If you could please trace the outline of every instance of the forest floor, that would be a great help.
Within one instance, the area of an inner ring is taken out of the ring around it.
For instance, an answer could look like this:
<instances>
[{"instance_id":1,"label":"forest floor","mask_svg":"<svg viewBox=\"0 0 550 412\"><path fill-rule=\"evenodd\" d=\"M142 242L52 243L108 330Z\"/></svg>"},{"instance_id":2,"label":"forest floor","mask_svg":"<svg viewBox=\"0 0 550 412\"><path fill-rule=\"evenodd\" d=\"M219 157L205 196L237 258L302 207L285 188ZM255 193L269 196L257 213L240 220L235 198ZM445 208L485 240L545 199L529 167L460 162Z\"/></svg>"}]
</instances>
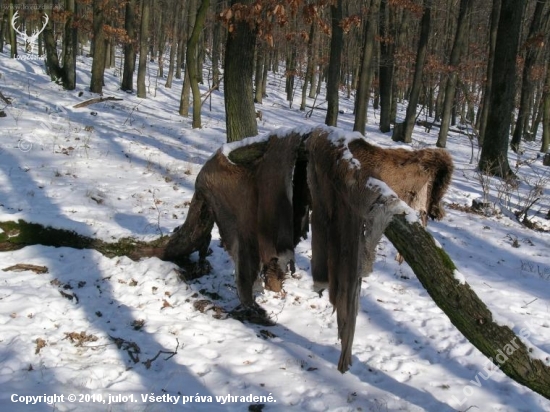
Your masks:
<instances>
[{"instance_id":1,"label":"forest floor","mask_svg":"<svg viewBox=\"0 0 550 412\"><path fill-rule=\"evenodd\" d=\"M221 246L216 228L211 242L211 274L187 283L180 279L177 265L152 258L136 262L124 257L108 258L93 250L34 246L0 254L0 411L111 411L250 410L283 411L292 410L315 411L550 411L550 401L512 381L482 355L455 328L428 295L407 264L397 265L393 245L384 237L379 245L373 273L363 281L351 370L342 376L336 369L340 352L335 315L326 294L321 297L312 290L309 238L297 246L297 273L285 281L283 293L257 293L257 301L277 323L267 328L226 318L225 314L238 304L231 260ZM11 105L0 104L7 116L0 119L0 221L24 220L69 230L106 241L129 237L147 241L168 234L184 222L199 168L225 140L223 86L203 105L203 129L193 131L190 119L177 115L182 81L175 79L173 89L166 89L151 63L147 100L120 91L116 69L106 70L104 96L123 98L74 109L79 102L98 96L88 92L91 59L78 57L78 87L69 93L50 81L40 61L16 61L0 53L0 92L11 99ZM550 207L550 170L538 155L539 142L525 144L523 155L509 154L520 181L515 185L478 175L468 136L450 132L447 148L455 161L454 179L445 199L447 217L439 222L430 222L428 228L499 322L508 325L533 348L533 357L550 357L550 233L526 229L512 213L528 204L531 195L540 198L529 211L531 220L548 229L546 215ZM268 95L257 109L264 113L258 127L264 133L282 127L322 124L326 112L316 108L308 119L299 109L298 92L291 109L285 98L283 72L269 75ZM399 146L377 130L379 113L369 106L367 140L384 147ZM412 148L434 147L438 132L415 128ZM353 101L342 94L339 127L350 131L353 124ZM64 395L35 405L25 405L23 396ZM474 213L469 206L479 198L494 212ZM37 265L21 271L17 264Z\"/></svg>"}]
</instances>

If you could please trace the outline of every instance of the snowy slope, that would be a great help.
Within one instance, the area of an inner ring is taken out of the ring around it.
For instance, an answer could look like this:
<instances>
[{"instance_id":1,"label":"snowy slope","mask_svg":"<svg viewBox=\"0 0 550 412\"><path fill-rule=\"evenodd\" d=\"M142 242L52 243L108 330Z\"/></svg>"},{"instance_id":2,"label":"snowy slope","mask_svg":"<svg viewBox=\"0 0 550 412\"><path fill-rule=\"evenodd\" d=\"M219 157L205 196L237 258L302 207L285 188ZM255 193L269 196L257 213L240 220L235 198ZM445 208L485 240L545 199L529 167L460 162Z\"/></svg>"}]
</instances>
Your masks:
<instances>
[{"instance_id":1,"label":"snowy slope","mask_svg":"<svg viewBox=\"0 0 550 412\"><path fill-rule=\"evenodd\" d=\"M109 259L94 251L34 246L0 254L0 270L21 263L47 266L47 273L0 271L0 411L150 411L211 410L246 411L251 404L265 403L265 411L303 410L308 411L445 411L474 409L482 411L550 411L550 402L507 378L461 335L429 297L408 266L394 262L395 250L385 237L380 244L373 274L363 282L352 369L342 376L336 368L340 350L335 319L328 297L314 294L309 270L310 244L308 239L297 246L297 275L285 282L284 293L265 292L256 298L278 324L267 328L220 317L216 306L228 311L238 304L232 266L215 230L211 244L213 273L187 285L179 279L176 265L155 259L134 262L126 258ZM191 120L177 115L182 81L175 81L171 90L155 79L156 68L152 66L147 100L117 90L119 80L109 69L103 94L124 99L75 109L73 105L94 96L88 92L90 59L78 57L78 89L67 93L49 80L39 62L13 60L3 53L0 57L0 91L14 100L0 120L0 221L23 219L107 240L130 236L148 240L170 232L184 221L198 171L211 154L224 142L223 90L212 94L212 111L204 104L202 130L191 130ZM429 230L450 255L469 284L502 322L512 325L516 333L526 329L536 357L550 354L550 235L525 229L507 213L487 217L448 207L445 220L429 223ZM285 101L281 72L270 77L268 96L259 108L264 112L259 131L323 123L325 112L316 109L310 119ZM483 196L474 164L470 164L470 142L465 136L451 133L448 146L456 167L452 186L444 201L469 206L472 200ZM549 172L537 157L538 146L527 146L517 174L529 180L545 183ZM489 181L487 196L492 201L509 199L512 205L520 202L529 194L526 184L506 190L497 179ZM377 112L369 111L368 139L385 147L395 146L389 136L377 132ZM351 131L353 102L342 97L339 126ZM413 148L434 146L437 135L416 129ZM541 223L550 205L547 182L536 208ZM22 396L46 396L64 396L27 406Z\"/></svg>"}]
</instances>

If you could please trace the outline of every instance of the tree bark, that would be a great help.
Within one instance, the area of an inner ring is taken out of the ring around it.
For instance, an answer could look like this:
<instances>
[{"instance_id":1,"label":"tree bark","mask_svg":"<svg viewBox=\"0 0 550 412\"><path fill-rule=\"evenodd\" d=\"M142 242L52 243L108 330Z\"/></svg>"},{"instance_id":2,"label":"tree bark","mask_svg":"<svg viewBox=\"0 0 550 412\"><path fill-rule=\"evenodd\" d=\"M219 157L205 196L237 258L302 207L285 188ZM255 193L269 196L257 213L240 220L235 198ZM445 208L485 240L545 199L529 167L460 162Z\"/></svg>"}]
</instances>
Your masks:
<instances>
[{"instance_id":1,"label":"tree bark","mask_svg":"<svg viewBox=\"0 0 550 412\"><path fill-rule=\"evenodd\" d=\"M524 134L528 133L528 127L529 113L532 106L534 84L531 78L531 74L533 67L537 61L541 51L544 46L539 43L529 44L529 41L533 41L535 36L539 35L542 28L547 22L549 15L543 13L547 0L537 0L534 13L531 23L527 40L526 53L523 69L522 77L520 103L518 110L518 115L513 135L510 146L513 151L517 153L522 139L524 138Z\"/></svg>"},{"instance_id":2,"label":"tree bark","mask_svg":"<svg viewBox=\"0 0 550 412\"><path fill-rule=\"evenodd\" d=\"M263 98L262 83L263 85L263 68L266 58L267 51L261 41L258 39L256 47L256 57L254 81L254 90L255 88L254 97L254 102L257 103L262 104Z\"/></svg>"},{"instance_id":3,"label":"tree bark","mask_svg":"<svg viewBox=\"0 0 550 412\"><path fill-rule=\"evenodd\" d=\"M469 14L473 4L473 0L461 0L455 37L451 53L450 60L451 72L446 84L442 116L438 139L435 146L443 148L446 147L447 136L450 124L451 115L451 111L455 102L455 94L458 78L458 66L460 63L461 57L464 51L467 37L467 14Z\"/></svg>"},{"instance_id":4,"label":"tree bark","mask_svg":"<svg viewBox=\"0 0 550 412\"><path fill-rule=\"evenodd\" d=\"M133 77L135 69L136 55L135 43L136 35L136 17L135 13L136 5L136 0L128 0L125 7L125 31L130 41L124 45L124 61L123 74L121 87L122 91L133 92Z\"/></svg>"},{"instance_id":5,"label":"tree bark","mask_svg":"<svg viewBox=\"0 0 550 412\"><path fill-rule=\"evenodd\" d=\"M7 19L7 12L5 11L1 11L0 14L0 53L4 53L4 38L6 35L6 27L8 26ZM38 55L41 55L40 51Z\"/></svg>"},{"instance_id":6,"label":"tree bark","mask_svg":"<svg viewBox=\"0 0 550 412\"><path fill-rule=\"evenodd\" d=\"M176 10L172 22L172 30L170 40L169 68L165 85L166 88L171 88L173 80L174 74L174 66L176 57L177 45L177 40L178 26L181 4L178 0L176 3Z\"/></svg>"},{"instance_id":7,"label":"tree bark","mask_svg":"<svg viewBox=\"0 0 550 412\"><path fill-rule=\"evenodd\" d=\"M146 98L147 93L146 91L145 80L147 68L147 62L149 27L150 0L141 0L141 12L140 35L140 49L138 69L137 80L137 97L142 98Z\"/></svg>"},{"instance_id":8,"label":"tree bark","mask_svg":"<svg viewBox=\"0 0 550 412\"><path fill-rule=\"evenodd\" d=\"M193 30L189 38L187 45L186 64L189 75L190 86L192 90L193 100L193 117L192 128L201 128L201 99L199 87L199 76L196 55L197 57L197 47L200 35L205 22L210 0L202 0L201 4L197 12Z\"/></svg>"},{"instance_id":9,"label":"tree bark","mask_svg":"<svg viewBox=\"0 0 550 412\"><path fill-rule=\"evenodd\" d=\"M379 77L380 111L380 131L386 133L390 131L392 119L391 115L392 95L392 90L394 66L394 44L395 40L393 24L394 20L391 16L393 15L393 11L389 9L388 0L382 0L380 7L380 33L382 37L380 48Z\"/></svg>"},{"instance_id":10,"label":"tree bark","mask_svg":"<svg viewBox=\"0 0 550 412\"><path fill-rule=\"evenodd\" d=\"M215 21L214 25L212 39L212 86L217 90L219 89L220 79L220 72L219 68L220 64L220 58L221 36L221 25ZM223 0L214 0L215 6L215 15L220 15L223 10Z\"/></svg>"},{"instance_id":11,"label":"tree bark","mask_svg":"<svg viewBox=\"0 0 550 412\"><path fill-rule=\"evenodd\" d=\"M65 13L67 13L67 18L65 22L65 26L63 42L64 45L63 50L63 64L62 79L63 87L67 90L74 90L76 87L76 63L77 41L77 29L74 21L76 13L75 4L75 0L65 0Z\"/></svg>"},{"instance_id":12,"label":"tree bark","mask_svg":"<svg viewBox=\"0 0 550 412\"><path fill-rule=\"evenodd\" d=\"M379 10L380 0L370 0L368 19L365 21L364 34L364 40L357 93L356 92L355 118L353 130L365 135L366 120L370 89L374 72L374 68L373 59L375 47L375 38L377 34L377 21Z\"/></svg>"},{"instance_id":13,"label":"tree bark","mask_svg":"<svg viewBox=\"0 0 550 412\"><path fill-rule=\"evenodd\" d=\"M424 0L424 12L421 21L420 37L418 45L414 76L407 108L405 122L396 124L393 133L392 140L408 143L412 142L412 134L416 118L416 109L422 84L422 73L426 58L428 40L431 28L431 12L432 0Z\"/></svg>"},{"instance_id":14,"label":"tree bark","mask_svg":"<svg viewBox=\"0 0 550 412\"><path fill-rule=\"evenodd\" d=\"M250 23L243 21L236 21L233 25L233 30L228 33L224 61L224 80L225 90L224 99L225 105L227 138L228 142L240 140L246 137L257 135L258 134L254 104L253 82L254 50L256 39L256 29L251 28ZM245 4L252 4L252 0L247 0ZM233 0L232 5L238 1Z\"/></svg>"},{"instance_id":15,"label":"tree bark","mask_svg":"<svg viewBox=\"0 0 550 412\"><path fill-rule=\"evenodd\" d=\"M189 50L186 45L185 54L185 62L184 78L180 100L179 111L180 116L188 117L190 104L189 100L191 92L191 83L189 75L189 61L196 65L197 61L196 50L194 55L189 59ZM188 9L187 30L187 35L188 41L191 36L196 20L197 0L190 0Z\"/></svg>"},{"instance_id":16,"label":"tree bark","mask_svg":"<svg viewBox=\"0 0 550 412\"><path fill-rule=\"evenodd\" d=\"M301 98L300 111L305 111L306 107L308 85L311 84L314 78L314 60L313 56L314 50L315 32L316 34L315 28L317 23L313 20L310 27L310 29L307 50L307 62L306 73L304 77L302 88L302 94Z\"/></svg>"},{"instance_id":17,"label":"tree bark","mask_svg":"<svg viewBox=\"0 0 550 412\"><path fill-rule=\"evenodd\" d=\"M327 90L327 114L325 120L325 124L331 126L336 126L339 112L339 87L340 81L341 59L343 44L343 30L341 23L343 16L342 0L336 0L336 2L330 6L331 12L331 21L332 33L330 47L330 54L328 71Z\"/></svg>"},{"instance_id":18,"label":"tree bark","mask_svg":"<svg viewBox=\"0 0 550 412\"><path fill-rule=\"evenodd\" d=\"M57 51L57 46L53 30L53 19L49 19L48 23L42 34L43 34L45 48L46 50L46 71L52 81L56 81L63 77L63 71L60 66ZM41 18L43 19L45 16L41 12Z\"/></svg>"},{"instance_id":19,"label":"tree bark","mask_svg":"<svg viewBox=\"0 0 550 412\"><path fill-rule=\"evenodd\" d=\"M15 0L11 0L10 8L9 6L8 11L8 20L9 24L8 29L8 34L10 45L10 58L14 58L18 56L17 47L17 39L15 31L11 24L14 13L16 2L15 4Z\"/></svg>"},{"instance_id":20,"label":"tree bark","mask_svg":"<svg viewBox=\"0 0 550 412\"><path fill-rule=\"evenodd\" d=\"M502 177L508 177L513 175L508 162L508 146L512 113L514 108L514 101L516 70L516 60L522 20L527 0L502 0L495 51L495 64L492 72L493 80L492 90L487 102L490 108L481 154L478 167L480 171Z\"/></svg>"},{"instance_id":21,"label":"tree bark","mask_svg":"<svg viewBox=\"0 0 550 412\"><path fill-rule=\"evenodd\" d=\"M482 101L481 107L481 111L478 129L479 129L479 145L482 146L483 144L489 111L489 104L488 99L492 92L492 79L494 64L494 52L496 45L498 23L500 15L501 0L493 0L490 22L489 47L488 56L488 63L486 73L486 79Z\"/></svg>"},{"instance_id":22,"label":"tree bark","mask_svg":"<svg viewBox=\"0 0 550 412\"><path fill-rule=\"evenodd\" d=\"M91 92L101 94L103 85L105 65L105 60L107 44L107 40L106 35L103 29L104 21L104 0L93 0L93 30L94 38L92 70L90 89Z\"/></svg>"},{"instance_id":23,"label":"tree bark","mask_svg":"<svg viewBox=\"0 0 550 412\"><path fill-rule=\"evenodd\" d=\"M455 276L457 270L453 262L443 249L436 245L431 235L418 223L409 223L404 216L395 216L386 230L385 234L408 263L419 280L435 302L449 318L455 327L478 349L507 375L517 382L550 399L550 368L540 360L532 358L529 350L508 326L501 326L494 322L492 314L467 283L461 283ZM517 345L504 363L494 361L509 345Z\"/></svg>"},{"instance_id":24,"label":"tree bark","mask_svg":"<svg viewBox=\"0 0 550 412\"><path fill-rule=\"evenodd\" d=\"M548 153L550 146L550 60L547 65L547 69L545 83L543 98L543 109L542 107L543 115L543 125L542 142L540 151L544 153Z\"/></svg>"}]
</instances>

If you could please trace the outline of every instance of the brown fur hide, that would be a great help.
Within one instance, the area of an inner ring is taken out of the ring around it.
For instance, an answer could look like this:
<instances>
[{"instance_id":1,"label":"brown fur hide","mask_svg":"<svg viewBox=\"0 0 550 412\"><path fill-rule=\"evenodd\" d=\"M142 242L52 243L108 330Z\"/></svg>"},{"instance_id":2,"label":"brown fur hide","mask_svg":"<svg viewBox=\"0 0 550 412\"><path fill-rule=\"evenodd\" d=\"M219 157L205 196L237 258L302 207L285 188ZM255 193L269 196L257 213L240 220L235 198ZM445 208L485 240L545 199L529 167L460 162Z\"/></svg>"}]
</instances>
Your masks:
<instances>
[{"instance_id":1,"label":"brown fur hide","mask_svg":"<svg viewBox=\"0 0 550 412\"><path fill-rule=\"evenodd\" d=\"M342 156L345 147L333 144L324 132L318 133L314 132L305 144L309 153L308 178L312 204L312 274L314 279L328 279L329 287L329 298L337 314L338 332L342 348L338 368L343 374L351 364L351 352L359 303L361 278L372 271L376 246L390 221L399 202L396 196L382 196L379 190L367 186L367 182L372 175L367 168L354 166Z\"/></svg>"},{"instance_id":2,"label":"brown fur hide","mask_svg":"<svg viewBox=\"0 0 550 412\"><path fill-rule=\"evenodd\" d=\"M441 199L450 185L453 169L452 157L444 149L423 149L412 151L400 148L394 149L383 149L370 144L364 140L357 139L349 143L349 148L354 157L360 161L362 169L368 170L369 175L383 181L404 201L411 207L420 213L422 223L426 227L428 217L439 220L446 215L441 204Z\"/></svg>"},{"instance_id":3,"label":"brown fur hide","mask_svg":"<svg viewBox=\"0 0 550 412\"><path fill-rule=\"evenodd\" d=\"M395 198L381 196L379 192L366 186L370 178L381 180L389 186L399 197L420 214L423 225L427 224L427 217L440 220L444 215L441 200L451 181L453 166L452 160L448 153L439 149L427 149L412 151L401 149L385 149L374 146L361 139L335 142L329 131L320 129L313 132L306 143L309 158L308 179L312 205L312 275L317 288L328 285L329 298L337 313L338 329L342 347L338 368L343 374L351 364L351 352L359 303L361 277L370 273L375 257L375 248L392 217L396 202ZM360 169L349 157L349 151L360 162Z\"/></svg>"},{"instance_id":4,"label":"brown fur hide","mask_svg":"<svg viewBox=\"0 0 550 412\"><path fill-rule=\"evenodd\" d=\"M234 261L238 294L241 302L244 306L254 305L253 286L261 266L266 271L275 271L277 277L281 277L281 272L285 272L287 265L293 264L295 243L300 236L293 231L301 225L294 222L294 209L298 207L293 204L293 174L297 160L298 147L304 138L299 134L295 133L285 138L270 137L264 154L251 165L235 165L219 150L206 163L196 179L195 195L203 198L211 211L215 222L218 226L224 246ZM306 208L302 213L307 214Z\"/></svg>"}]
</instances>

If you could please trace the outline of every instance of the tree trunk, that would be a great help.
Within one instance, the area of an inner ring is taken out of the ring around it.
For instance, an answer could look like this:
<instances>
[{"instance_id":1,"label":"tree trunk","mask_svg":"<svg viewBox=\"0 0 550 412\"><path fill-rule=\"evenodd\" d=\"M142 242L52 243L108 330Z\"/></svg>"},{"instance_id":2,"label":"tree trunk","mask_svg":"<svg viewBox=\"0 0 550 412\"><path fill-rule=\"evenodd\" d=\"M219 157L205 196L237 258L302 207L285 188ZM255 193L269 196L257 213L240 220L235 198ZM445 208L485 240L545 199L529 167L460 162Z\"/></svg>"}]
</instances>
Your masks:
<instances>
[{"instance_id":1,"label":"tree trunk","mask_svg":"<svg viewBox=\"0 0 550 412\"><path fill-rule=\"evenodd\" d=\"M63 77L63 69L60 67L57 50L57 46L54 35L53 29L53 19L49 19L48 23L42 34L43 34L44 38L44 43L46 51L46 71L52 81L56 81ZM41 17L43 20L45 16L41 12Z\"/></svg>"},{"instance_id":2,"label":"tree trunk","mask_svg":"<svg viewBox=\"0 0 550 412\"><path fill-rule=\"evenodd\" d=\"M411 89L405 120L403 123L396 124L393 133L392 140L408 143L412 142L412 134L416 118L416 109L422 84L422 73L426 59L428 39L431 28L431 10L432 0L424 0L424 10L420 25L420 35L417 52L413 82Z\"/></svg>"},{"instance_id":3,"label":"tree trunk","mask_svg":"<svg viewBox=\"0 0 550 412\"><path fill-rule=\"evenodd\" d=\"M8 27L7 18L7 13L4 9L4 11L0 11L0 53L4 53L4 38L6 35L6 27ZM41 55L40 51L38 55Z\"/></svg>"},{"instance_id":4,"label":"tree trunk","mask_svg":"<svg viewBox=\"0 0 550 412\"><path fill-rule=\"evenodd\" d=\"M178 0L176 3L176 9L175 13L173 17L173 23L171 36L170 43L169 68L167 78L165 85L166 88L171 88L173 80L174 74L174 67L176 55L177 47L177 40L178 26L181 4Z\"/></svg>"},{"instance_id":5,"label":"tree trunk","mask_svg":"<svg viewBox=\"0 0 550 412\"><path fill-rule=\"evenodd\" d=\"M385 234L408 263L417 277L434 301L449 318L455 327L477 348L507 375L517 382L550 399L550 368L540 360L532 358L529 350L509 327L500 325L493 321L493 315L466 282L462 282L455 276L457 269L448 255L435 242L430 234L418 223L410 224L404 216L400 215L394 217ZM507 352L508 358L505 362L494 362L503 351ZM513 345L513 354L506 351Z\"/></svg>"},{"instance_id":6,"label":"tree trunk","mask_svg":"<svg viewBox=\"0 0 550 412\"><path fill-rule=\"evenodd\" d=\"M387 134L391 129L391 123L392 119L391 115L392 95L393 74L394 68L394 48L395 36L393 35L394 25L393 13L388 6L388 0L382 0L380 6L380 33L382 37L380 48L379 77L380 111L380 131Z\"/></svg>"},{"instance_id":7,"label":"tree trunk","mask_svg":"<svg viewBox=\"0 0 550 412\"><path fill-rule=\"evenodd\" d=\"M380 3L380 0L371 0L369 7L369 14L364 23L364 42L360 67L360 72L357 93L356 91L355 118L353 130L365 135L366 120L368 104L374 68L373 59L375 47L375 38L377 34L377 22Z\"/></svg>"},{"instance_id":8,"label":"tree trunk","mask_svg":"<svg viewBox=\"0 0 550 412\"><path fill-rule=\"evenodd\" d=\"M294 92L294 88L296 68L296 56L297 52L296 49L296 45L292 42L287 46L291 49L287 51L286 68L286 80L285 85L286 99L289 103L289 107L292 108L293 98Z\"/></svg>"},{"instance_id":9,"label":"tree trunk","mask_svg":"<svg viewBox=\"0 0 550 412\"><path fill-rule=\"evenodd\" d=\"M439 134L436 146L442 148L446 147L446 143L451 115L451 111L455 102L455 94L458 78L458 66L465 48L465 44L467 39L467 15L469 14L473 4L473 0L461 0L460 5L455 37L452 49L449 63L452 71L446 83L445 94L441 123Z\"/></svg>"},{"instance_id":10,"label":"tree trunk","mask_svg":"<svg viewBox=\"0 0 550 412\"><path fill-rule=\"evenodd\" d=\"M528 43L534 41L535 36L539 36L543 25L547 23L549 15L543 13L547 0L537 0L534 13L531 23L528 37L526 41L526 54L523 68L521 90L520 104L518 110L518 115L513 135L510 146L513 151L517 153L522 139L528 131L528 123L530 110L532 105L534 85L530 75L544 45L539 43Z\"/></svg>"},{"instance_id":11,"label":"tree trunk","mask_svg":"<svg viewBox=\"0 0 550 412\"><path fill-rule=\"evenodd\" d=\"M197 12L195 23L187 44L186 64L189 75L190 86L191 86L193 97L193 117L192 128L201 128L201 99L199 87L199 77L197 61L197 47L200 35L206 19L208 8L210 4L210 0L202 0L201 4Z\"/></svg>"},{"instance_id":12,"label":"tree trunk","mask_svg":"<svg viewBox=\"0 0 550 412\"><path fill-rule=\"evenodd\" d=\"M8 22L10 23L8 27L8 34L10 45L10 56L12 59L17 57L18 56L17 49L17 39L15 31L11 24L14 13L15 7L15 0L11 0L11 4L9 8L8 9Z\"/></svg>"},{"instance_id":13,"label":"tree trunk","mask_svg":"<svg viewBox=\"0 0 550 412\"><path fill-rule=\"evenodd\" d=\"M107 40L106 35L103 29L104 21L104 0L93 0L93 30L94 38L93 55L92 70L90 90L92 92L101 94L103 85L105 65L105 60L107 44Z\"/></svg>"},{"instance_id":14,"label":"tree trunk","mask_svg":"<svg viewBox=\"0 0 550 412\"><path fill-rule=\"evenodd\" d=\"M74 21L75 15L75 0L65 0L65 8L64 12L68 15L65 24L64 38L63 40L64 44L63 67L63 87L67 90L74 90L76 87L76 63L77 41L77 29Z\"/></svg>"},{"instance_id":15,"label":"tree trunk","mask_svg":"<svg viewBox=\"0 0 550 412\"><path fill-rule=\"evenodd\" d=\"M240 140L246 137L253 136L258 134L254 104L253 81L254 51L256 40L256 32L247 21L239 21L234 23L234 30L228 33L224 61L224 78L225 92L224 96L226 116L227 142ZM247 0L245 4L252 4L252 0ZM232 5L238 2L233 0Z\"/></svg>"},{"instance_id":16,"label":"tree trunk","mask_svg":"<svg viewBox=\"0 0 550 412\"><path fill-rule=\"evenodd\" d=\"M123 76L121 86L122 91L133 92L133 77L135 69L136 52L135 48L136 46L135 42L136 36L136 17L135 13L136 5L136 0L128 0L125 7L125 27L126 33L130 41L124 45L124 61Z\"/></svg>"},{"instance_id":17,"label":"tree trunk","mask_svg":"<svg viewBox=\"0 0 550 412\"><path fill-rule=\"evenodd\" d=\"M538 89L536 93L535 103L532 120L529 132L526 132L526 140L535 141L542 118L543 108L543 102L544 82Z\"/></svg>"},{"instance_id":18,"label":"tree trunk","mask_svg":"<svg viewBox=\"0 0 550 412\"><path fill-rule=\"evenodd\" d=\"M480 118L479 123L479 145L482 146L483 144L489 111L489 105L488 98L492 92L492 79L494 64L494 53L496 45L498 23L500 14L501 0L493 0L490 28L489 50L488 55L489 55L486 75L486 79L482 101Z\"/></svg>"},{"instance_id":19,"label":"tree trunk","mask_svg":"<svg viewBox=\"0 0 550 412\"><path fill-rule=\"evenodd\" d=\"M550 60L547 65L547 69L545 83L543 98L542 97L543 103L542 113L543 119L543 124L542 143L540 151L544 153L548 153L550 146Z\"/></svg>"},{"instance_id":20,"label":"tree trunk","mask_svg":"<svg viewBox=\"0 0 550 412\"><path fill-rule=\"evenodd\" d=\"M308 85L311 83L314 76L313 47L315 35L315 30L316 22L312 21L310 28L308 43L307 52L307 60L306 73L304 77L301 93L301 98L300 111L305 111L306 107Z\"/></svg>"},{"instance_id":21,"label":"tree trunk","mask_svg":"<svg viewBox=\"0 0 550 412\"><path fill-rule=\"evenodd\" d=\"M219 89L220 79L220 72L219 68L220 64L220 58L221 36L221 24L217 23L214 23L213 33L212 38L212 86L217 90ZM223 0L214 0L215 6L215 15L220 15L223 10Z\"/></svg>"},{"instance_id":22,"label":"tree trunk","mask_svg":"<svg viewBox=\"0 0 550 412\"><path fill-rule=\"evenodd\" d=\"M181 96L180 98L179 111L180 116L188 117L190 104L189 102L191 91L191 84L189 76L189 68L188 64L189 60L189 55L190 51L186 48L185 55L186 56L185 61L184 79ZM188 9L187 30L187 38L189 39L193 30L195 24L197 9L197 0L190 0ZM195 51L195 55L191 56L191 60L196 66L197 62L196 50Z\"/></svg>"},{"instance_id":23,"label":"tree trunk","mask_svg":"<svg viewBox=\"0 0 550 412\"><path fill-rule=\"evenodd\" d=\"M271 53L267 50L265 52L264 59L261 88L262 92L262 98L267 96L267 84L269 63L268 61Z\"/></svg>"},{"instance_id":24,"label":"tree trunk","mask_svg":"<svg viewBox=\"0 0 550 412\"><path fill-rule=\"evenodd\" d=\"M181 75L182 65L184 60L185 46L187 37L186 34L187 28L186 24L188 13L188 8L185 3L181 6L181 10L180 23L181 21L180 27L178 31L178 42L176 62L176 71L175 75L176 79L181 79Z\"/></svg>"},{"instance_id":25,"label":"tree trunk","mask_svg":"<svg viewBox=\"0 0 550 412\"><path fill-rule=\"evenodd\" d=\"M318 52L318 45L320 41L320 35L316 35L316 31L317 30L313 29L313 37L311 46L311 50L308 57L308 69L311 64L311 75L309 81L310 85L308 97L311 98L315 98L316 94L317 76L316 69L318 65L317 63L318 59L317 60Z\"/></svg>"},{"instance_id":26,"label":"tree trunk","mask_svg":"<svg viewBox=\"0 0 550 412\"><path fill-rule=\"evenodd\" d=\"M154 22L154 24L157 28L158 39L157 43L158 73L158 78L164 78L164 55L166 39L166 31L163 26L163 12L159 13L158 22ZM155 58L152 54L151 59Z\"/></svg>"},{"instance_id":27,"label":"tree trunk","mask_svg":"<svg viewBox=\"0 0 550 412\"><path fill-rule=\"evenodd\" d=\"M331 12L331 19L332 35L330 45L330 54L328 71L327 92L327 102L328 104L325 124L329 126L336 126L339 112L339 87L341 63L341 57L343 45L343 30L341 23L343 17L342 0L337 0L330 6Z\"/></svg>"},{"instance_id":28,"label":"tree trunk","mask_svg":"<svg viewBox=\"0 0 550 412\"><path fill-rule=\"evenodd\" d=\"M263 78L263 67L265 63L266 54L267 52L262 42L258 39L256 47L256 61L255 65L254 86L255 91L254 98L254 102L257 103L262 104L263 96L262 90Z\"/></svg>"},{"instance_id":29,"label":"tree trunk","mask_svg":"<svg viewBox=\"0 0 550 412\"><path fill-rule=\"evenodd\" d=\"M140 49L138 69L137 80L137 97L142 98L146 98L147 93L146 91L145 80L147 68L148 39L149 31L150 0L141 0L141 12L140 35Z\"/></svg>"},{"instance_id":30,"label":"tree trunk","mask_svg":"<svg viewBox=\"0 0 550 412\"><path fill-rule=\"evenodd\" d=\"M490 108L481 154L478 167L480 171L502 177L513 175L508 162L508 146L512 113L514 108L514 102L516 71L516 60L522 20L527 0L502 0L495 52L495 63L492 74L493 78L492 90L487 102Z\"/></svg>"}]
</instances>

